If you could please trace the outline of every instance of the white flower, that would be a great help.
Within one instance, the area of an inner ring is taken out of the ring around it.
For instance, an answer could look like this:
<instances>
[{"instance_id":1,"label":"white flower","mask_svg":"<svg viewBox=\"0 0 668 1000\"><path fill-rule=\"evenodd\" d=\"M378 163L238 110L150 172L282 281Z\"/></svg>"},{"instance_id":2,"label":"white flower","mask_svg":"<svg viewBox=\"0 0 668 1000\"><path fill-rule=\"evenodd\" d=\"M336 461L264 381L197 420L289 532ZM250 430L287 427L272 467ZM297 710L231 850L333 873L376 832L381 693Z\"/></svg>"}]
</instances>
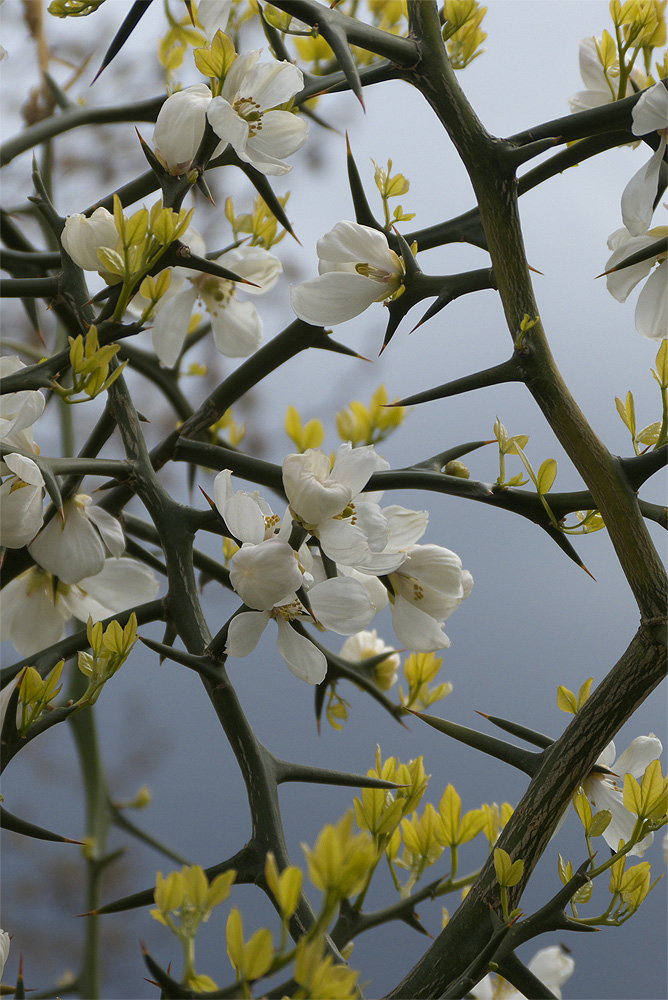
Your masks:
<instances>
[{"instance_id":1,"label":"white flower","mask_svg":"<svg viewBox=\"0 0 668 1000\"><path fill-rule=\"evenodd\" d=\"M0 487L0 505L2 516L0 523L0 547L19 548L28 543L38 533L43 521L43 509L42 502L44 482L41 472L35 462L28 458L18 454L7 454L3 463L14 475L4 481Z\"/></svg>"},{"instance_id":2,"label":"white flower","mask_svg":"<svg viewBox=\"0 0 668 1000\"><path fill-rule=\"evenodd\" d=\"M350 637L343 644L340 654L342 658L352 661L357 662L373 657L385 652L389 654L379 665L383 667L382 676L382 690L389 690L395 683L400 664L400 656L378 636L377 629L361 631Z\"/></svg>"},{"instance_id":3,"label":"white flower","mask_svg":"<svg viewBox=\"0 0 668 1000\"><path fill-rule=\"evenodd\" d=\"M10 948L10 935L5 931L0 929L0 979L1 979Z\"/></svg>"},{"instance_id":4,"label":"white flower","mask_svg":"<svg viewBox=\"0 0 668 1000\"><path fill-rule=\"evenodd\" d=\"M0 439L5 445L26 451L34 451L32 426L41 415L45 406L45 398L39 390L23 390L16 392L0 394ZM1 356L0 361L0 379L11 375L26 367L17 356Z\"/></svg>"},{"instance_id":5,"label":"white flower","mask_svg":"<svg viewBox=\"0 0 668 1000\"><path fill-rule=\"evenodd\" d=\"M230 470L223 470L214 478L214 502L233 536L245 542L256 544L275 535L280 525L280 518L274 514L266 500L256 490L251 493L240 491L234 491L231 480L232 474Z\"/></svg>"},{"instance_id":6,"label":"white flower","mask_svg":"<svg viewBox=\"0 0 668 1000\"><path fill-rule=\"evenodd\" d=\"M404 273L402 262L396 253L390 249L385 235L377 230L349 221L341 221L318 241L319 277L291 287L291 305L297 316L305 322L318 326L333 325L344 322L360 314L374 302L381 302L393 295L401 285Z\"/></svg>"},{"instance_id":7,"label":"white flower","mask_svg":"<svg viewBox=\"0 0 668 1000\"><path fill-rule=\"evenodd\" d=\"M635 313L635 326L640 334L651 339L661 339L668 336L668 265L665 253L606 275L607 289L617 301L624 302L634 287L648 275L647 281L638 298ZM631 236L625 227L615 231L608 239L608 246L613 252L606 264L606 271L668 234L668 228L664 226L655 228L640 236ZM658 261L658 268L654 269Z\"/></svg>"},{"instance_id":8,"label":"white flower","mask_svg":"<svg viewBox=\"0 0 668 1000\"><path fill-rule=\"evenodd\" d=\"M408 552L424 534L428 523L428 512L408 509L398 505L391 505L380 510L386 522L388 533L388 540L385 548L378 552L370 552L363 563L357 563L357 568L366 573L385 575L400 568L404 561Z\"/></svg>"},{"instance_id":9,"label":"white flower","mask_svg":"<svg viewBox=\"0 0 668 1000\"><path fill-rule=\"evenodd\" d=\"M629 842L638 817L625 808L623 801L624 774L630 773L637 779L641 779L648 765L660 756L663 748L660 740L654 734L636 738L619 758L615 759L616 753L614 741L610 743L598 758L597 763L610 769L617 777L591 773L585 780L582 785L585 794L597 811L607 808L611 813L611 820L603 835L606 842L613 851L618 851L620 839ZM654 834L650 833L627 853L640 857L653 842Z\"/></svg>"},{"instance_id":10,"label":"white flower","mask_svg":"<svg viewBox=\"0 0 668 1000\"><path fill-rule=\"evenodd\" d=\"M230 581L235 590L248 607L263 611L272 609L276 606L291 603L295 598L296 592L302 585L303 576L295 552L286 541L276 538L270 538L257 544L244 543L232 558L230 565Z\"/></svg>"},{"instance_id":11,"label":"white flower","mask_svg":"<svg viewBox=\"0 0 668 1000\"><path fill-rule=\"evenodd\" d=\"M303 75L297 67L286 61L259 62L260 50L238 55L224 81L221 96L213 99L207 113L208 120L217 135L232 145L238 157L266 175L283 175L293 168L283 161L302 147L307 138L308 124L303 117L285 111L270 110L287 102L303 88Z\"/></svg>"},{"instance_id":12,"label":"white flower","mask_svg":"<svg viewBox=\"0 0 668 1000\"><path fill-rule=\"evenodd\" d=\"M152 332L153 347L163 365L171 368L176 362L186 337L192 311L198 299L203 303L210 316L214 344L219 352L227 357L247 357L259 347L262 341L263 323L254 305L238 298L238 283L211 275L183 268L173 268L169 289L156 306ZM281 262L272 254L260 247L240 247L222 254L216 262L258 286L243 285L244 292L259 296L272 288L282 270ZM206 250L200 235L190 228L182 239L194 252L203 257Z\"/></svg>"},{"instance_id":13,"label":"white flower","mask_svg":"<svg viewBox=\"0 0 668 1000\"><path fill-rule=\"evenodd\" d=\"M389 538L388 522L377 502L366 498L362 492L373 472L389 469L388 463L377 454L372 445L353 449L351 442L344 442L337 450L332 466L328 455L317 449L309 449L302 454L288 454L283 463L283 482L292 515L319 539L324 552L333 560L347 565L364 566L374 552L381 552L386 548ZM392 568L400 564L402 558L398 558Z\"/></svg>"},{"instance_id":14,"label":"white flower","mask_svg":"<svg viewBox=\"0 0 668 1000\"><path fill-rule=\"evenodd\" d=\"M304 453L287 455L283 463L283 484L294 516L307 525L316 525L326 520L340 516L347 506L362 492L370 477L376 471L389 469L389 464L376 453L372 445L353 449L351 442L344 442L338 448L332 465L329 457L324 451L317 449L307 449Z\"/></svg>"},{"instance_id":15,"label":"white flower","mask_svg":"<svg viewBox=\"0 0 668 1000\"><path fill-rule=\"evenodd\" d=\"M99 207L89 218L77 212L67 217L61 237L62 246L75 263L84 270L96 271L103 275L107 274L97 254L98 248L116 249L119 239L113 216L107 209Z\"/></svg>"},{"instance_id":16,"label":"white flower","mask_svg":"<svg viewBox=\"0 0 668 1000\"><path fill-rule=\"evenodd\" d=\"M658 189L661 167L666 149L668 128L668 91L661 83L657 83L642 94L632 110L633 123L632 128L633 135L641 136L657 130L661 138L658 147L644 167L634 175L627 185L622 196L622 217L625 226L632 236L642 236L650 226Z\"/></svg>"},{"instance_id":17,"label":"white flower","mask_svg":"<svg viewBox=\"0 0 668 1000\"><path fill-rule=\"evenodd\" d=\"M280 519L272 512L267 502L256 492L233 491L230 470L225 470L216 476L214 483L214 502L231 534L243 544L230 561L230 582L247 607L261 611L270 610L278 605L289 604L296 600L296 592L304 583L304 571L297 554L288 544L287 536L291 526L286 522L279 538ZM310 575L306 582L311 583Z\"/></svg>"},{"instance_id":18,"label":"white flower","mask_svg":"<svg viewBox=\"0 0 668 1000\"><path fill-rule=\"evenodd\" d=\"M105 545L113 557L120 557L125 547L123 533L118 520L101 508L93 505L91 497L84 494L77 494L74 498L65 502L62 516L57 512L28 548L31 556L41 567L66 584L75 584L84 578L98 575L105 564Z\"/></svg>"},{"instance_id":19,"label":"white flower","mask_svg":"<svg viewBox=\"0 0 668 1000\"><path fill-rule=\"evenodd\" d=\"M169 96L160 109L153 136L157 154L170 173L180 175L188 170L202 140L207 120L221 141L212 154L217 155L230 143L241 160L249 163L264 174L281 175L291 171L291 166L282 159L296 152L306 141L308 125L304 118L285 111L270 110L289 101L303 86L303 74L290 62L259 62L260 50L239 55L234 61L224 81L221 95L213 98L209 87L201 83Z\"/></svg>"},{"instance_id":20,"label":"white flower","mask_svg":"<svg viewBox=\"0 0 668 1000\"><path fill-rule=\"evenodd\" d=\"M187 172L198 149L205 131L207 116L207 111L212 99L210 88L204 84L197 84L170 95L160 108L154 129L153 138L156 154L169 173L177 176ZM221 152L225 144L220 144L214 152L214 156Z\"/></svg>"},{"instance_id":21,"label":"white flower","mask_svg":"<svg viewBox=\"0 0 668 1000\"><path fill-rule=\"evenodd\" d=\"M574 972L574 960L564 950L561 946L550 946L538 951L528 963L528 968L559 1000L562 996L561 988ZM513 1000L524 996L506 981L497 975L487 974L469 994L479 1000L494 1000L499 997L505 1000Z\"/></svg>"},{"instance_id":22,"label":"white flower","mask_svg":"<svg viewBox=\"0 0 668 1000\"><path fill-rule=\"evenodd\" d=\"M404 646L417 652L431 652L450 646L450 640L442 630L443 623L470 593L473 585L472 575L462 568L461 559L453 552L438 545L416 545L408 549L407 557L398 570L388 575L393 592L390 596L393 624L396 635Z\"/></svg>"},{"instance_id":23,"label":"white flower","mask_svg":"<svg viewBox=\"0 0 668 1000\"><path fill-rule=\"evenodd\" d=\"M293 629L290 623L295 620L313 623L313 619L295 597L294 602L265 611L240 613L230 623L226 652L231 656L244 657L254 650L268 622L274 617L278 628L278 650L291 672L308 683L320 684L326 676L326 657L309 639ZM375 615L376 610L365 587L356 581L337 577L315 585L308 591L308 597L315 620L319 627L344 635L350 635L363 629Z\"/></svg>"},{"instance_id":24,"label":"white flower","mask_svg":"<svg viewBox=\"0 0 668 1000\"><path fill-rule=\"evenodd\" d=\"M575 112L605 105L635 92L632 82L641 91L646 85L646 77L640 69L634 67L626 84L624 95L617 95L619 70L618 61L608 68L608 78L604 71L600 55L602 39L591 35L580 42L579 51L580 71L586 90L578 92L569 99L571 110Z\"/></svg>"},{"instance_id":25,"label":"white flower","mask_svg":"<svg viewBox=\"0 0 668 1000\"><path fill-rule=\"evenodd\" d=\"M105 561L103 569L95 576L80 580L76 585L63 584L39 567L33 567L11 581L3 589L3 613L0 619L0 641L10 640L20 653L26 657L60 640L63 636L65 623L73 616L85 623L90 615L94 622L153 599L158 591L158 582L149 568L130 558L113 558Z\"/></svg>"}]
</instances>

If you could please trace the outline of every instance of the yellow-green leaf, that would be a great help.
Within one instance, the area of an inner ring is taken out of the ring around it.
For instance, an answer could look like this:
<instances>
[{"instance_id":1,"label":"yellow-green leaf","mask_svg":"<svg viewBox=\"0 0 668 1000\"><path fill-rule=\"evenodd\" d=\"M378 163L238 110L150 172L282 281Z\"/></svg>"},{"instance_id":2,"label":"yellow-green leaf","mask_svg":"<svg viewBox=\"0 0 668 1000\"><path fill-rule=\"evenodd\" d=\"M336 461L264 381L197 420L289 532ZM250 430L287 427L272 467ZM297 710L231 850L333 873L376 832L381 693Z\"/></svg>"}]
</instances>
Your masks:
<instances>
[{"instance_id":1,"label":"yellow-green leaf","mask_svg":"<svg viewBox=\"0 0 668 1000\"><path fill-rule=\"evenodd\" d=\"M544 494L548 493L552 486L556 477L557 471L557 463L555 459L546 459L541 465L538 472L537 481L537 488L539 493Z\"/></svg>"},{"instance_id":2,"label":"yellow-green leaf","mask_svg":"<svg viewBox=\"0 0 668 1000\"><path fill-rule=\"evenodd\" d=\"M624 777L623 804L628 811L636 815L642 815L642 795L640 786L638 782L632 774L628 773Z\"/></svg>"},{"instance_id":3,"label":"yellow-green leaf","mask_svg":"<svg viewBox=\"0 0 668 1000\"><path fill-rule=\"evenodd\" d=\"M593 681L593 677L589 677L580 687L577 698L577 704L576 706L578 712L588 699L590 694L591 688Z\"/></svg>"},{"instance_id":4,"label":"yellow-green leaf","mask_svg":"<svg viewBox=\"0 0 668 1000\"><path fill-rule=\"evenodd\" d=\"M125 245L130 246L138 244L144 240L148 227L148 213L146 209L140 209L127 220L125 230Z\"/></svg>"},{"instance_id":5,"label":"yellow-green leaf","mask_svg":"<svg viewBox=\"0 0 668 1000\"><path fill-rule=\"evenodd\" d=\"M668 387L668 340L664 339L658 351L656 358L656 370L660 384L664 388Z\"/></svg>"},{"instance_id":6,"label":"yellow-green leaf","mask_svg":"<svg viewBox=\"0 0 668 1000\"><path fill-rule=\"evenodd\" d=\"M644 428L637 434L635 439L637 443L645 445L650 445L654 444L658 441L661 427L661 423L657 421L652 423Z\"/></svg>"},{"instance_id":7,"label":"yellow-green leaf","mask_svg":"<svg viewBox=\"0 0 668 1000\"><path fill-rule=\"evenodd\" d=\"M252 980L258 979L265 974L271 965L273 958L273 944L271 932L266 928L260 928L252 937L245 947L244 952L244 974L247 979Z\"/></svg>"},{"instance_id":8,"label":"yellow-green leaf","mask_svg":"<svg viewBox=\"0 0 668 1000\"><path fill-rule=\"evenodd\" d=\"M457 843L457 837L461 812L461 798L452 784L448 784L439 804L439 810L442 826L442 842L450 846L455 846Z\"/></svg>"},{"instance_id":9,"label":"yellow-green leaf","mask_svg":"<svg viewBox=\"0 0 668 1000\"><path fill-rule=\"evenodd\" d=\"M507 879L512 867L512 862L507 852L497 847L494 851L494 864L498 882L503 886L507 885Z\"/></svg>"},{"instance_id":10,"label":"yellow-green leaf","mask_svg":"<svg viewBox=\"0 0 668 1000\"><path fill-rule=\"evenodd\" d=\"M576 813L580 819L586 832L590 831L592 819L592 813L590 804L585 794L581 792L574 798L574 806Z\"/></svg>"},{"instance_id":11,"label":"yellow-green leaf","mask_svg":"<svg viewBox=\"0 0 668 1000\"><path fill-rule=\"evenodd\" d=\"M590 835L593 837L601 836L605 831L609 825L611 820L611 810L603 809L594 814L590 827Z\"/></svg>"},{"instance_id":12,"label":"yellow-green leaf","mask_svg":"<svg viewBox=\"0 0 668 1000\"><path fill-rule=\"evenodd\" d=\"M557 701L558 708L563 711L575 714L577 710L577 702L574 693L564 686L560 685L558 688Z\"/></svg>"},{"instance_id":13,"label":"yellow-green leaf","mask_svg":"<svg viewBox=\"0 0 668 1000\"><path fill-rule=\"evenodd\" d=\"M105 648L112 652L121 653L123 645L123 631L118 621L114 620L108 626L104 634L103 643Z\"/></svg>"},{"instance_id":14,"label":"yellow-green leaf","mask_svg":"<svg viewBox=\"0 0 668 1000\"><path fill-rule=\"evenodd\" d=\"M241 915L238 909L235 906L231 911L227 921L226 930L227 951L232 965L236 969L240 971L243 967L244 952L243 933L243 925Z\"/></svg>"},{"instance_id":15,"label":"yellow-green leaf","mask_svg":"<svg viewBox=\"0 0 668 1000\"><path fill-rule=\"evenodd\" d=\"M123 276L125 272L124 262L122 256L114 250L104 247L98 247L96 251L96 255L102 266L102 269L112 274Z\"/></svg>"}]
</instances>

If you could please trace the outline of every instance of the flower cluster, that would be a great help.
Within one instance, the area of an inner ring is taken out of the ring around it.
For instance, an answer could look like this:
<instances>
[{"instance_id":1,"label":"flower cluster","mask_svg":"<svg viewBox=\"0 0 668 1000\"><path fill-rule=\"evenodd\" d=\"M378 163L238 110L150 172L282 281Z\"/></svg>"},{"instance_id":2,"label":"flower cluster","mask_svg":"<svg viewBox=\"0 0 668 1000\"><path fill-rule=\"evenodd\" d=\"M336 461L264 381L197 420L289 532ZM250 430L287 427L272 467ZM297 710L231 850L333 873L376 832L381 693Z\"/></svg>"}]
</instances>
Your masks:
<instances>
[{"instance_id":1,"label":"flower cluster","mask_svg":"<svg viewBox=\"0 0 668 1000\"><path fill-rule=\"evenodd\" d=\"M230 582L246 606L229 623L227 654L240 657L251 653L271 618L278 625L278 648L291 671L311 684L321 683L326 675L326 656L294 624L307 623L350 637L366 628L377 612L390 604L395 632L404 646L426 653L451 644L441 626L471 590L472 578L456 554L440 546L417 544L427 527L427 513L392 505L381 509L380 495L363 492L372 474L388 467L371 445L355 449L347 441L338 448L332 463L324 452L314 449L287 456L283 464L283 484L290 507L280 519L261 496L233 490L230 471L219 473L214 484L214 502L231 536L242 544L230 561ZM336 564L337 575L326 577L324 560L313 556L306 541L309 537L317 543L328 565Z\"/></svg>"},{"instance_id":2,"label":"flower cluster","mask_svg":"<svg viewBox=\"0 0 668 1000\"><path fill-rule=\"evenodd\" d=\"M230 144L239 158L267 175L284 175L292 169L284 158L298 151L307 139L308 125L303 118L277 108L290 100L303 86L303 74L290 62L260 62L260 49L233 57L219 95L214 96L208 84L198 84L172 94L164 103L157 118L153 136L156 153L166 169L175 176L187 173L194 160L208 124L221 140L213 152L215 157Z\"/></svg>"},{"instance_id":3,"label":"flower cluster","mask_svg":"<svg viewBox=\"0 0 668 1000\"><path fill-rule=\"evenodd\" d=\"M62 638L66 621L74 616L81 621L99 620L155 597L159 586L151 570L135 560L123 556L125 542L120 523L85 494L78 494L66 501L46 522L43 508L44 478L37 462L21 452L39 453L33 439L33 425L44 409L44 397L40 392L26 390L1 396L0 431L4 445L21 450L6 455L0 466L2 513L0 544L11 549L26 546L34 564L3 587L3 612L0 624L0 641L10 640L25 657ZM3 356L0 360L0 374L11 374L25 367L17 358Z\"/></svg>"}]
</instances>

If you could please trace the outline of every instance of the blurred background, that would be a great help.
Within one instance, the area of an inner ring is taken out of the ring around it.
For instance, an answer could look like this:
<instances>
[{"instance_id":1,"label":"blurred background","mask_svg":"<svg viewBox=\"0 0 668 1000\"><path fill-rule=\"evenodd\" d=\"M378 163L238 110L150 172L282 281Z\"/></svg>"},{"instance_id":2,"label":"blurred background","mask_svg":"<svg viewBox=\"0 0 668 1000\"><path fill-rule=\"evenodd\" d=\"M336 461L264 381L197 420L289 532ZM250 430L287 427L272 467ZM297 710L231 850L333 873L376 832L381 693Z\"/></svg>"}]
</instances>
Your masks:
<instances>
[{"instance_id":1,"label":"blurred background","mask_svg":"<svg viewBox=\"0 0 668 1000\"><path fill-rule=\"evenodd\" d=\"M638 624L637 610L604 531L574 541L595 582L564 555L543 532L509 513L450 497L404 492L385 496L388 502L431 511L426 540L455 550L476 581L473 593L447 624L452 647L444 652L440 679L452 682L453 693L433 711L463 725L482 726L476 710L508 717L556 738L570 719L557 709L557 687L600 681L625 649ZM650 155L643 146L612 151L568 171L521 198L521 215L540 313L562 374L591 423L615 454L632 454L631 439L616 412L614 398L633 390L640 427L660 418L660 397L651 373L658 345L637 335L633 322L634 295L620 306L596 279L609 256L605 239L621 225L620 198L625 185ZM192 862L210 867L237 851L250 836L249 810L236 763L196 675L139 647L97 705L96 716L112 796L122 803L147 784L154 798L145 812L130 817ZM271 180L276 193L291 192L287 212L302 246L288 237L277 248L285 273L272 293L257 301L268 341L292 320L287 285L316 274L315 241L338 221L354 217L346 177L346 131L372 206L380 210L371 160L405 174L412 186L401 202L415 217L402 231L412 231L469 210L474 204L468 175L418 92L397 81L365 90L366 116L351 94L322 98L317 110L331 130L313 124L288 176ZM333 414L356 398L366 403L381 382L395 400L505 360L510 344L498 298L490 291L459 299L409 336L422 311L411 312L380 359L386 314L379 304L334 333L371 362L309 352L291 360L233 408L236 420L246 422L244 449L277 464L294 448L282 428L288 403L326 423L325 449L338 445ZM486 801L517 803L527 784L523 776L414 722L405 730L353 685L338 687L351 709L341 733L314 721L313 690L287 671L269 629L253 657L229 662L229 675L258 737L276 756L364 774L373 765L376 746L406 762L422 753L431 781L426 799L437 805L447 783L455 784L466 811ZM578 68L578 41L611 26L606 2L491 0L485 22L486 52L458 76L485 128L501 137L568 113L568 97L583 87ZM2 926L14 936L4 982L13 982L22 952L27 987L42 990L77 968L85 904L79 848L5 836L2 854ZM163 4L153 4L117 60L90 86L103 54L131 4L114 0L89 18L59 21L44 14L51 72L63 87L89 55L93 56L68 92L74 101L102 107L163 94L164 74L156 56L157 39L167 31ZM530 434L526 452L536 469L549 456L559 461L555 490L580 489L580 481L524 387L507 385L413 408L404 423L379 449L395 469L465 441L491 438L497 415L512 434ZM563 941L576 961L563 995L574 998L665 998L666 903L663 879L624 929L531 942L519 953L526 962L539 947ZM78 765L69 728L57 727L21 752L3 777L3 795L11 812L79 840L85 828ZM146 169L132 124L79 129L53 143L54 201L62 215L80 211ZM153 997L137 940L178 977L181 959L177 940L142 909L103 918L104 995L111 998ZM2 137L18 132L34 109L40 83L37 47L26 22L43 4L13 0L2 7ZM402 925L389 925L357 938L351 962L368 997L381 996L395 985L425 950L429 940ZM292 862L304 865L300 843L313 844L320 829L352 807L353 790L284 784L279 795ZM238 212L249 210L255 193L241 173L226 167L206 176L218 207L214 211L198 194L193 222L213 248L231 241L222 206L230 194ZM108 874L106 900L146 888L173 863L118 833L113 844L127 849ZM586 854L579 821L572 813L534 875L521 904L528 914L558 890L557 853L579 866ZM230 903L217 910L197 938L197 969L223 984L233 981L223 934ZM473 247L455 244L420 256L424 271L443 274L487 265L487 254ZM188 358L208 365L208 375L183 379L194 405L236 365L202 341ZM660 689L617 736L618 753L640 734L665 734L665 690ZM25 153L2 170L2 207L24 209L31 190L31 154ZM173 426L173 415L144 382L134 379L135 398L151 423L144 426L150 447ZM254 887L235 887L230 902L242 909L247 935L261 925L277 926L273 909ZM16 353L16 342L39 345L18 307L3 303L4 353ZM234 596L211 583L202 594L207 619L214 634L237 606ZM497 450L490 445L466 459L473 478L493 482L498 474ZM453 913L460 900L450 897L418 908L425 929L435 937L441 928L441 903ZM58 425L46 418L34 430L43 455L59 453ZM386 906L396 898L389 879L376 878L365 909ZM79 447L99 407L96 400L74 414ZM192 504L179 468L163 473L163 484ZM461 872L480 866L483 849L478 840L462 851ZM654 879L666 869L659 836L647 855ZM184 87L201 81L188 55L176 77ZM43 332L50 351L56 334L53 319L42 311ZM389 615L373 621L384 640L394 643ZM607 885L597 884L590 913L606 906ZM659 481L643 487L644 498L662 503ZM197 542L221 558L219 541L207 535ZM249 30L241 37L246 50L264 43ZM445 854L427 877L447 873ZM25 220L26 231L43 246L33 222ZM18 659L12 648L3 649L5 666ZM658 545L666 546L660 528L649 524ZM161 627L146 627L141 633L161 639ZM152 125L139 123L144 139L151 140ZM212 477L201 472L197 482L210 487Z\"/></svg>"}]
</instances>

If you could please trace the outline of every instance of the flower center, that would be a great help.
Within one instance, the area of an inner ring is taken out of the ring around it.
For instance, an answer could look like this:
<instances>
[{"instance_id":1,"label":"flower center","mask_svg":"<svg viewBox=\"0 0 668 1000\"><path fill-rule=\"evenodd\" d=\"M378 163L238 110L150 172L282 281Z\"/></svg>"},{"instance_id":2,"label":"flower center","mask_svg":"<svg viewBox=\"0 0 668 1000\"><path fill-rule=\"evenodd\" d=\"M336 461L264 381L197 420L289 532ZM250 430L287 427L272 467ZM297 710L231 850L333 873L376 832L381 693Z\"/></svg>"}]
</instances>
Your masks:
<instances>
[{"instance_id":1,"label":"flower center","mask_svg":"<svg viewBox=\"0 0 668 1000\"><path fill-rule=\"evenodd\" d=\"M356 272L363 276L382 283L389 284L396 276L392 275L378 267L368 263L361 262L354 265Z\"/></svg>"},{"instance_id":2,"label":"flower center","mask_svg":"<svg viewBox=\"0 0 668 1000\"><path fill-rule=\"evenodd\" d=\"M292 603L278 607L273 608L271 613L274 618L280 618L288 622L301 617L305 616L305 609L299 600L292 601Z\"/></svg>"},{"instance_id":3,"label":"flower center","mask_svg":"<svg viewBox=\"0 0 668 1000\"><path fill-rule=\"evenodd\" d=\"M213 276L204 276L195 282L204 305L211 312L216 312L219 308L223 308L228 304L235 294L236 289L234 283L226 279Z\"/></svg>"},{"instance_id":4,"label":"flower center","mask_svg":"<svg viewBox=\"0 0 668 1000\"><path fill-rule=\"evenodd\" d=\"M265 532L270 530L273 534L278 525L280 525L280 517L276 514L269 515L265 515Z\"/></svg>"},{"instance_id":5,"label":"flower center","mask_svg":"<svg viewBox=\"0 0 668 1000\"><path fill-rule=\"evenodd\" d=\"M354 502L349 502L348 504L340 514L335 515L334 519L340 520L351 519L351 524L356 524L356 510Z\"/></svg>"},{"instance_id":6,"label":"flower center","mask_svg":"<svg viewBox=\"0 0 668 1000\"><path fill-rule=\"evenodd\" d=\"M257 134L262 128L262 113L259 109L260 105L250 97L245 97L236 99L233 105L234 110L249 126L249 139Z\"/></svg>"}]
</instances>

